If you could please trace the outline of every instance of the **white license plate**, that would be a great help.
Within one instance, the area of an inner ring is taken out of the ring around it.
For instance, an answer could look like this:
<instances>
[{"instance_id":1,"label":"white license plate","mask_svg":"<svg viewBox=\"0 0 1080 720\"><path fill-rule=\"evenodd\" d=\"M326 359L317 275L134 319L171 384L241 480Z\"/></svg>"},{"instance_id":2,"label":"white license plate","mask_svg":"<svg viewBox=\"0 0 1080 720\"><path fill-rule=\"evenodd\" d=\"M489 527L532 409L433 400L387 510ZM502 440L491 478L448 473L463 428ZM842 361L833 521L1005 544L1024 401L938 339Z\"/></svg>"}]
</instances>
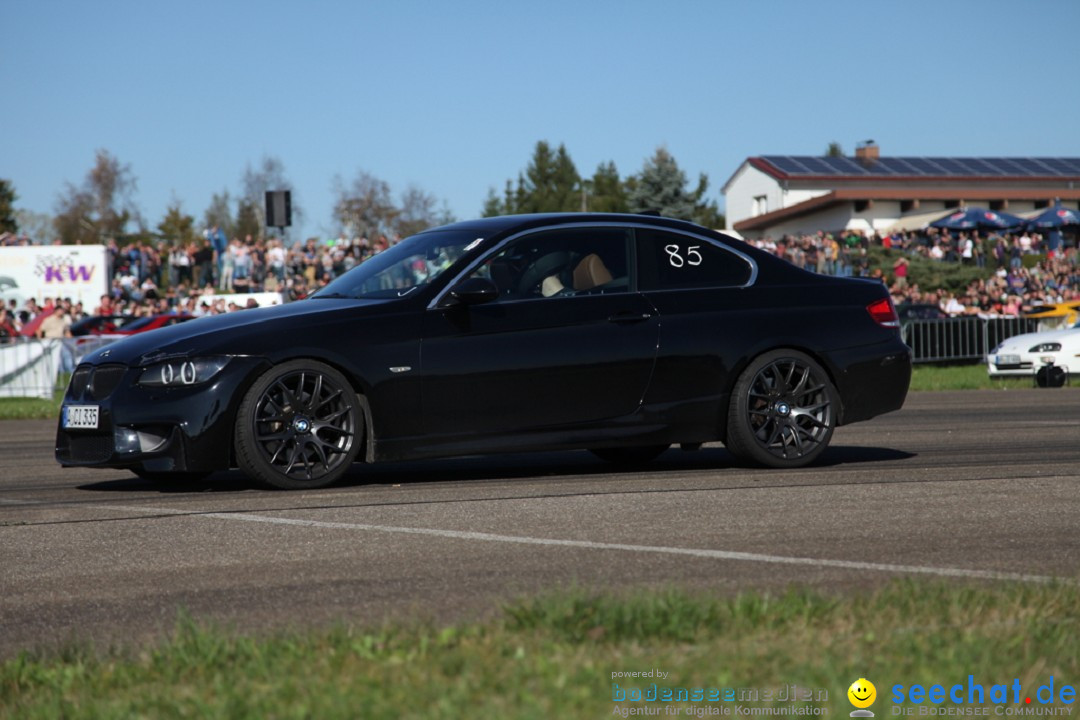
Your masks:
<instances>
[{"instance_id":1,"label":"white license plate","mask_svg":"<svg viewBox=\"0 0 1080 720\"><path fill-rule=\"evenodd\" d=\"M1000 366L1003 365L1020 365L1020 355L998 355L996 358L996 364Z\"/></svg>"},{"instance_id":2,"label":"white license plate","mask_svg":"<svg viewBox=\"0 0 1080 720\"><path fill-rule=\"evenodd\" d=\"M63 409L63 427L70 429L97 429L99 425L99 406L93 405L88 406L65 406Z\"/></svg>"}]
</instances>

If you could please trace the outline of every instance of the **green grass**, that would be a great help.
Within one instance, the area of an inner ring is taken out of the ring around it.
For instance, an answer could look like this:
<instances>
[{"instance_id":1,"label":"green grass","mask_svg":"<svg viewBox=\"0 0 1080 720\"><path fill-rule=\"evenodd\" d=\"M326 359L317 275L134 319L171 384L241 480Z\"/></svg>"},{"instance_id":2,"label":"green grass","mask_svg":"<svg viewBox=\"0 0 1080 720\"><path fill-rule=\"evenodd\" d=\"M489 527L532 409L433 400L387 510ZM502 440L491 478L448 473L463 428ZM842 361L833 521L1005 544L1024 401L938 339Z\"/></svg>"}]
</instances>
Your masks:
<instances>
[{"instance_id":1,"label":"green grass","mask_svg":"<svg viewBox=\"0 0 1080 720\"><path fill-rule=\"evenodd\" d=\"M59 417L60 398L49 400L30 398L0 398L0 420L29 419L42 419Z\"/></svg>"},{"instance_id":2,"label":"green grass","mask_svg":"<svg viewBox=\"0 0 1080 720\"><path fill-rule=\"evenodd\" d=\"M1034 377L990 379L986 366L982 364L954 365L937 365L918 364L914 366L910 390L915 391L978 390L992 389L996 390L1025 389L1035 387ZM1053 392L1053 388L1046 391ZM1076 387L1075 380L1072 386Z\"/></svg>"},{"instance_id":3,"label":"green grass","mask_svg":"<svg viewBox=\"0 0 1080 720\"><path fill-rule=\"evenodd\" d=\"M11 419L54 419L58 417L61 403L70 377L70 373L63 373L57 380L52 399L30 398L0 398L0 420Z\"/></svg>"},{"instance_id":4,"label":"green grass","mask_svg":"<svg viewBox=\"0 0 1080 720\"><path fill-rule=\"evenodd\" d=\"M172 638L160 646L96 651L85 646L45 657L23 655L0 665L0 716L28 718L577 718L610 716L615 708L635 705L612 702L612 685L644 687L657 679L612 678L612 673L660 670L670 674L657 684L672 687L758 688L759 693L792 685L826 692L831 717L843 717L851 710L845 690L856 678L868 678L878 687L877 717L891 717L890 689L894 684L953 685L972 675L985 687L1018 679L1029 694L1053 676L1058 687L1080 680L1080 591L1072 585L962 586L902 580L877 591L838 597L798 589L775 595L751 593L728 597L665 590L619 597L574 591L521 600L489 622L440 627L429 624L395 624L376 628L341 627L256 638L181 620ZM676 703L682 717L722 705L767 706L760 701Z\"/></svg>"}]
</instances>

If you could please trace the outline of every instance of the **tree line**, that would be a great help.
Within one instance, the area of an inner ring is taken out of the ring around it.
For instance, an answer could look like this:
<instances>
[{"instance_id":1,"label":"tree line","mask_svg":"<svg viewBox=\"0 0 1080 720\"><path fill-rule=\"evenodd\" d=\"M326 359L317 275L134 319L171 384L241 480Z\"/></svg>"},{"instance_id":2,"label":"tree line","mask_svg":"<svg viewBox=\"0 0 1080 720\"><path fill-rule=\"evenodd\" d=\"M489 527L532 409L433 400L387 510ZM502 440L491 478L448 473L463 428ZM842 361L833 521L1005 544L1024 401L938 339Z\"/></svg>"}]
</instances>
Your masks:
<instances>
[{"instance_id":1,"label":"tree line","mask_svg":"<svg viewBox=\"0 0 1080 720\"><path fill-rule=\"evenodd\" d=\"M94 164L80 183L65 183L51 217L14 209L17 198L12 181L0 179L0 232L28 232L38 241L58 238L63 244L94 244L114 239L121 243L163 239L171 243L196 242L203 228L219 227L230 237L257 237L266 233L264 199L267 190L294 190L281 160L267 155L258 165L245 167L236 196L226 189L214 194L200 221L183 210L181 201L174 199L159 222L152 229L134 201L137 184L133 169L104 149L96 151ZM490 189L481 211L482 216L542 212L655 212L712 227L724 226L715 200L707 199L708 177L702 173L693 189L669 150L659 146L638 173L621 178L613 162L601 163L591 177L581 177L563 144L553 150L548 142L539 140L529 161L515 181L507 180L502 194ZM360 168L352 179L332 178L333 220L340 232L350 236L408 235L456 220L444 204L416 184L395 195L387 182ZM294 191L291 208L295 224L301 224L305 212Z\"/></svg>"},{"instance_id":2,"label":"tree line","mask_svg":"<svg viewBox=\"0 0 1080 720\"><path fill-rule=\"evenodd\" d=\"M610 212L623 213L658 212L664 216L692 221L708 227L719 228L725 223L716 202L706 197L709 181L705 173L700 174L696 187L690 188L687 177L669 151L661 146L646 160L640 172L621 178L613 161L601 163L591 177L585 178L579 174L564 145L560 144L554 151L545 140L536 144L532 158L515 182L507 180L501 195L490 189L483 208L483 216L544 212Z\"/></svg>"}]
</instances>

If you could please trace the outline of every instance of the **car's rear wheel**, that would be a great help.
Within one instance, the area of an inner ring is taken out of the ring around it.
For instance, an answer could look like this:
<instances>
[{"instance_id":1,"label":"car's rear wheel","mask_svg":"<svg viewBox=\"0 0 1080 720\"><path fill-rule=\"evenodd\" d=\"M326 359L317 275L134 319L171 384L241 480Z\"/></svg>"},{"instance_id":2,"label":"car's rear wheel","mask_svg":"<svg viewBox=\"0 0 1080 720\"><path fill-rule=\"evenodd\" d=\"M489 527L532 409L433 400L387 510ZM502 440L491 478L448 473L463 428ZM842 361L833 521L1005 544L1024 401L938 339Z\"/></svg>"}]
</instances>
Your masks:
<instances>
[{"instance_id":1,"label":"car's rear wheel","mask_svg":"<svg viewBox=\"0 0 1080 720\"><path fill-rule=\"evenodd\" d=\"M827 374L819 364L804 353L793 350L779 350L766 353L754 359L736 380L729 408L726 447L739 459L768 467L781 468L800 467L811 463L818 458L828 445L837 420L837 394Z\"/></svg>"},{"instance_id":2,"label":"car's rear wheel","mask_svg":"<svg viewBox=\"0 0 1080 720\"><path fill-rule=\"evenodd\" d=\"M237 461L242 470L253 478L282 489L311 489L329 485L345 474L357 456L363 440L363 413L358 399L351 385L339 371L323 363L312 360L296 360L274 367L256 380L243 399L237 415L235 438Z\"/></svg>"},{"instance_id":3,"label":"car's rear wheel","mask_svg":"<svg viewBox=\"0 0 1080 720\"><path fill-rule=\"evenodd\" d=\"M670 445L643 446L614 448L599 448L590 450L594 455L612 464L624 466L642 465L651 462L670 447Z\"/></svg>"}]
</instances>

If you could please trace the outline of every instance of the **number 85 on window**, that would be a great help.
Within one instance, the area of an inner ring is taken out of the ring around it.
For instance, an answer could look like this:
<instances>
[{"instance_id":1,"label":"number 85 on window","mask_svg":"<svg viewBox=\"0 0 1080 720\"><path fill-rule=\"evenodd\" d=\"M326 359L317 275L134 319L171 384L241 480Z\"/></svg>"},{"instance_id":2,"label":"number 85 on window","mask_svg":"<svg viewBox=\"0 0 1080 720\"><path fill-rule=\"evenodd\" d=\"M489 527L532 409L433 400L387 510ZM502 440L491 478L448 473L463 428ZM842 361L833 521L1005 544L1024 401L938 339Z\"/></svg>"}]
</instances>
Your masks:
<instances>
[{"instance_id":1,"label":"number 85 on window","mask_svg":"<svg viewBox=\"0 0 1080 720\"><path fill-rule=\"evenodd\" d=\"M685 258L679 245L671 244L663 248L669 257L669 262L672 267L681 268L687 265L692 266L697 266L701 265L703 260L702 256L698 250L699 245L686 247Z\"/></svg>"}]
</instances>

